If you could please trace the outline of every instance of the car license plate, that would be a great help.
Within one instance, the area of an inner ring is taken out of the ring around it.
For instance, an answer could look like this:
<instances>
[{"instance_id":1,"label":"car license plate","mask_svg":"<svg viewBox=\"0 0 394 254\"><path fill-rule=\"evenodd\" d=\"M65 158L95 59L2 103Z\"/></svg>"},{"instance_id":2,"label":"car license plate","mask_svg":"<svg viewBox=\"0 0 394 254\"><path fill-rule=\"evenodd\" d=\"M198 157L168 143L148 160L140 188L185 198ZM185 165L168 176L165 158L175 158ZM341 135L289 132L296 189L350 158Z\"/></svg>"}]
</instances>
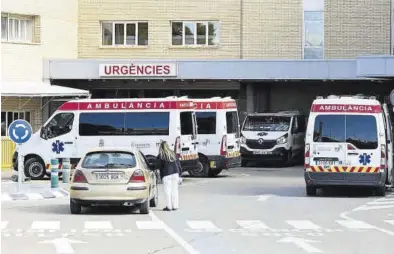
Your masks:
<instances>
[{"instance_id":1,"label":"car license plate","mask_svg":"<svg viewBox=\"0 0 394 254\"><path fill-rule=\"evenodd\" d=\"M108 173L98 173L96 176L97 180L118 180L122 177L121 176L120 174Z\"/></svg>"},{"instance_id":2,"label":"car license plate","mask_svg":"<svg viewBox=\"0 0 394 254\"><path fill-rule=\"evenodd\" d=\"M269 151L254 151L253 154L257 154L264 155L271 154L271 152Z\"/></svg>"}]
</instances>

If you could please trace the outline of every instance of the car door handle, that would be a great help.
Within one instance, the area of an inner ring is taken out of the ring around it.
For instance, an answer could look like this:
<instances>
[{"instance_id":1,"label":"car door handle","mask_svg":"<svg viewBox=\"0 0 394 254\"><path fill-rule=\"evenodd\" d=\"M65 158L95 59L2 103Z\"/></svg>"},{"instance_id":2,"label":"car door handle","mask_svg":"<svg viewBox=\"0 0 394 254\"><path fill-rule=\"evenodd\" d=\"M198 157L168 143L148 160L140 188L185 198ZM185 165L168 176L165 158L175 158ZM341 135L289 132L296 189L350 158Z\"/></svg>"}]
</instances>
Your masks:
<instances>
[{"instance_id":1,"label":"car door handle","mask_svg":"<svg viewBox=\"0 0 394 254\"><path fill-rule=\"evenodd\" d=\"M65 144L73 144L73 142L72 141L69 141L65 142Z\"/></svg>"},{"instance_id":2,"label":"car door handle","mask_svg":"<svg viewBox=\"0 0 394 254\"><path fill-rule=\"evenodd\" d=\"M348 153L348 155L360 155L357 153Z\"/></svg>"}]
</instances>

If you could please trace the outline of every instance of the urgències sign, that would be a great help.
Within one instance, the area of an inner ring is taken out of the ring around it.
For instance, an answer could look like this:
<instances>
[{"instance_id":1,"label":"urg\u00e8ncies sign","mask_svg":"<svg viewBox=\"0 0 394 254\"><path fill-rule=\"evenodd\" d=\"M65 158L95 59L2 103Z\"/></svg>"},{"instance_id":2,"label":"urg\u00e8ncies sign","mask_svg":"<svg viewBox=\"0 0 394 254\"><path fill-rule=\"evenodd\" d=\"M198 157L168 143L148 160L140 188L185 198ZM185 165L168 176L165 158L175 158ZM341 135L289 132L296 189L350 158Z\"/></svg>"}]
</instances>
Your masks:
<instances>
[{"instance_id":1,"label":"urg\u00e8ncies sign","mask_svg":"<svg viewBox=\"0 0 394 254\"><path fill-rule=\"evenodd\" d=\"M177 77L177 64L173 63L131 63L129 64L99 64L99 76L102 77Z\"/></svg>"}]
</instances>

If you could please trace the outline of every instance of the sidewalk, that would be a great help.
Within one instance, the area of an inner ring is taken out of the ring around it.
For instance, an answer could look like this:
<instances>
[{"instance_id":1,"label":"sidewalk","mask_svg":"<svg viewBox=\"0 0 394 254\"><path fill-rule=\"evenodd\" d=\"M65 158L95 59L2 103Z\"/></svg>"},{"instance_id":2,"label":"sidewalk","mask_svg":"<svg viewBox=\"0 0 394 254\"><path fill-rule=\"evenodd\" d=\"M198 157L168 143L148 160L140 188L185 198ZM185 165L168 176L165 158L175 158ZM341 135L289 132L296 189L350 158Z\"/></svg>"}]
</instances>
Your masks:
<instances>
[{"instance_id":1,"label":"sidewalk","mask_svg":"<svg viewBox=\"0 0 394 254\"><path fill-rule=\"evenodd\" d=\"M22 187L20 193L18 193L18 182L12 181L12 175L17 174L17 172L10 170L2 170L1 175L1 202L11 201L26 200L33 200L52 199L66 197L69 195L69 183L61 183L61 177L59 180L59 188L51 188L50 181L47 177L43 180L22 182Z\"/></svg>"}]
</instances>

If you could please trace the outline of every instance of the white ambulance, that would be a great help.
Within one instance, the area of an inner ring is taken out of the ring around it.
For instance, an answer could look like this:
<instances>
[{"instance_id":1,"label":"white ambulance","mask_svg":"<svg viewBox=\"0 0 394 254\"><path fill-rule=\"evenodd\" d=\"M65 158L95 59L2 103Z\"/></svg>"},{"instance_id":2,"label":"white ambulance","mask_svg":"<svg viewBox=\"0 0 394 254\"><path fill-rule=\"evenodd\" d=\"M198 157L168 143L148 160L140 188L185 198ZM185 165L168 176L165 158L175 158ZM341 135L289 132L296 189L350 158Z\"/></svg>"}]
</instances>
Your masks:
<instances>
[{"instance_id":1,"label":"white ambulance","mask_svg":"<svg viewBox=\"0 0 394 254\"><path fill-rule=\"evenodd\" d=\"M27 177L34 179L42 179L47 173L51 158L61 159L70 158L73 165L77 164L80 158L90 149L96 147L131 147L140 149L146 156L148 161L157 156L160 142L164 140L173 148L180 159L184 170L193 170L197 167L201 168L197 151L197 128L193 102L186 98L170 97L166 98L120 99L93 99L75 100L67 102L61 106L37 133L14 154L14 168L17 169L16 160L18 152L24 155L24 171Z\"/></svg>"},{"instance_id":2,"label":"white ambulance","mask_svg":"<svg viewBox=\"0 0 394 254\"><path fill-rule=\"evenodd\" d=\"M240 166L240 143L239 145L240 132L239 121L236 101L228 97L223 98L219 97L215 97L207 99L193 99L196 107L196 114L198 129L198 151L203 168L188 172L194 176L217 176L222 170Z\"/></svg>"},{"instance_id":3,"label":"white ambulance","mask_svg":"<svg viewBox=\"0 0 394 254\"><path fill-rule=\"evenodd\" d=\"M392 130L387 104L381 104L375 97L355 96L337 96L333 95L326 98L319 97L313 101L307 127L305 150L305 170L306 192L308 196L316 194L316 189L327 186L360 186L374 188L377 195L385 196L385 185L394 185Z\"/></svg>"}]
</instances>

